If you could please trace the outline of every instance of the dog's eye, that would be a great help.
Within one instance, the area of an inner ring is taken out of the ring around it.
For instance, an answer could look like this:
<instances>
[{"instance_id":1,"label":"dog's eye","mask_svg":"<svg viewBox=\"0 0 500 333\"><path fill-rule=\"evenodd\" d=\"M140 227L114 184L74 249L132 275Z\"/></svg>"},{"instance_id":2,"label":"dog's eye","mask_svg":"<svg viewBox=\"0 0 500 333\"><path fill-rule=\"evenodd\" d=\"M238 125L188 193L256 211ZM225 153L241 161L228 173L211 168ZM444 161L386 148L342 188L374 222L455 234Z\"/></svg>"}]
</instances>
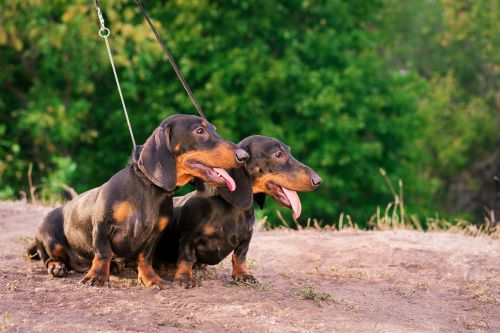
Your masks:
<instances>
[{"instance_id":1,"label":"dog's eye","mask_svg":"<svg viewBox=\"0 0 500 333\"><path fill-rule=\"evenodd\" d=\"M278 159L284 158L284 154L280 151L279 151L275 153L274 156L276 158L280 158Z\"/></svg>"},{"instance_id":2,"label":"dog's eye","mask_svg":"<svg viewBox=\"0 0 500 333\"><path fill-rule=\"evenodd\" d=\"M204 134L205 133L205 129L202 127L200 127L196 129L195 132L200 135Z\"/></svg>"}]
</instances>

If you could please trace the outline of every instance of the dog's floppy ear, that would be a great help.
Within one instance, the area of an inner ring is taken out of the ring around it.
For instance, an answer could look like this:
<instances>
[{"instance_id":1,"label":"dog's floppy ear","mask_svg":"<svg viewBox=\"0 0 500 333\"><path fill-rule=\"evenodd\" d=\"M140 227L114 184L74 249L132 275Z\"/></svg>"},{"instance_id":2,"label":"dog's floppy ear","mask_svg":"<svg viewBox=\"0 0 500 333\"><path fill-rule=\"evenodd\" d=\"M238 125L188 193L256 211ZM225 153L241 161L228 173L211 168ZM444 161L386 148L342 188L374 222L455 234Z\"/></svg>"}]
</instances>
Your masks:
<instances>
[{"instance_id":1,"label":"dog's floppy ear","mask_svg":"<svg viewBox=\"0 0 500 333\"><path fill-rule=\"evenodd\" d=\"M167 191L171 192L175 190L176 186L176 160L170 149L170 127L166 124L162 124L157 128L147 140L143 146L140 152L137 164L139 168L151 182Z\"/></svg>"},{"instance_id":2,"label":"dog's floppy ear","mask_svg":"<svg viewBox=\"0 0 500 333\"><path fill-rule=\"evenodd\" d=\"M255 193L253 196L253 200L258 204L261 209L263 209L265 204L266 194L264 193Z\"/></svg>"},{"instance_id":3,"label":"dog's floppy ear","mask_svg":"<svg viewBox=\"0 0 500 333\"><path fill-rule=\"evenodd\" d=\"M222 187L218 189L218 193L229 203L233 206L239 208L243 209L247 209L251 208L253 199L252 192L252 182L250 177L244 167L228 170L229 175L234 179L236 186L235 190L232 192L226 187Z\"/></svg>"}]
</instances>

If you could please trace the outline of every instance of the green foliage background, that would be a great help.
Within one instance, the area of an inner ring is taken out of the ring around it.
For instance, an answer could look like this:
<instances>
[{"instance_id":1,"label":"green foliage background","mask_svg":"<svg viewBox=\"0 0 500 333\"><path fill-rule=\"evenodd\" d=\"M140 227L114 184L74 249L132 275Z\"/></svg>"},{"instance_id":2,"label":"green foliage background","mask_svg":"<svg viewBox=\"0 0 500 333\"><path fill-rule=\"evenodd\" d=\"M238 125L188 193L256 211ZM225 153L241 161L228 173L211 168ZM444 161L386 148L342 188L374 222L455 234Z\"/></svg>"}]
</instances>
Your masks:
<instances>
[{"instance_id":1,"label":"green foliage background","mask_svg":"<svg viewBox=\"0 0 500 333\"><path fill-rule=\"evenodd\" d=\"M167 2L143 1L161 34L166 41L210 120L223 136L236 142L253 133L277 137L292 147L294 155L315 169L323 177L324 185L313 193L302 194L304 217L315 217L334 224L343 211L360 223L366 222L378 206L384 206L390 199L390 192L378 171L382 167L393 180L403 179L410 210L421 215L445 212L446 190L449 181L489 154L500 142L498 113L500 101L498 77L500 71L499 2L494 0L446 0L424 1L371 0L357 1L326 0L238 1L179 0ZM28 192L28 168L33 162L33 180L39 196L50 201L60 198L64 183L81 192L101 184L127 163L131 146L103 41L99 37L95 8L90 0L67 1L13 0L0 3L0 198L19 197ZM111 35L110 40L137 140L142 143L163 118L174 113L191 113L195 111L133 1L101 1ZM458 206L458 214L468 214Z\"/></svg>"}]
</instances>

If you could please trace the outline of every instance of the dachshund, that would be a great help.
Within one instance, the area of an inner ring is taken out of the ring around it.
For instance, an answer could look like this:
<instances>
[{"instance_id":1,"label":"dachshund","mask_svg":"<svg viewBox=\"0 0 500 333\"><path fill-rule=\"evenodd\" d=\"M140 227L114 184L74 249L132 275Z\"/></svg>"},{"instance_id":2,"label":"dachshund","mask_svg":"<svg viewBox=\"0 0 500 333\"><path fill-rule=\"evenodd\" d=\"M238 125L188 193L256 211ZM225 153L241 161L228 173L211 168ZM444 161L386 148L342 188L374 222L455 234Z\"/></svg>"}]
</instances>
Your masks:
<instances>
[{"instance_id":1,"label":"dachshund","mask_svg":"<svg viewBox=\"0 0 500 333\"><path fill-rule=\"evenodd\" d=\"M322 183L321 177L311 169L294 158L291 153L290 148L278 140L270 137L260 136L249 136L237 145L251 155L243 167L231 169L229 173L236 183L236 190L232 192L225 188L215 188L205 183L205 191L194 191L182 197L174 197L174 219L165 229L156 248L153 262L156 267L177 262L177 268L173 283L189 288L195 285L192 276L192 268L194 263L213 265L218 264L232 252L232 277L236 280L256 282L255 278L249 273L246 264L246 256L252 236L255 219L253 200L263 209L267 194L283 207L291 208L295 220L301 215L301 202L296 192L312 191Z\"/></svg>"}]
</instances>

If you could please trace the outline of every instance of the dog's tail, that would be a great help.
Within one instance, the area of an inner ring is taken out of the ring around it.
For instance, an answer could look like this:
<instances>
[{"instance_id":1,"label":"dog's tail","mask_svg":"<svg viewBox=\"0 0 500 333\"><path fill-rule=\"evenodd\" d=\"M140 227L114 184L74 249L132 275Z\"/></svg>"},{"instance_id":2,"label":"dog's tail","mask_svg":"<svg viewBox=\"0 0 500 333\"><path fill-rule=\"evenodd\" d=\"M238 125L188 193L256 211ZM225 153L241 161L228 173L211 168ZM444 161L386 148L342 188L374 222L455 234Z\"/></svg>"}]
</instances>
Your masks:
<instances>
[{"instance_id":1,"label":"dog's tail","mask_svg":"<svg viewBox=\"0 0 500 333\"><path fill-rule=\"evenodd\" d=\"M37 246L35 241L34 241L28 246L27 250L27 254L31 260L40 260L40 256L38 252Z\"/></svg>"}]
</instances>

